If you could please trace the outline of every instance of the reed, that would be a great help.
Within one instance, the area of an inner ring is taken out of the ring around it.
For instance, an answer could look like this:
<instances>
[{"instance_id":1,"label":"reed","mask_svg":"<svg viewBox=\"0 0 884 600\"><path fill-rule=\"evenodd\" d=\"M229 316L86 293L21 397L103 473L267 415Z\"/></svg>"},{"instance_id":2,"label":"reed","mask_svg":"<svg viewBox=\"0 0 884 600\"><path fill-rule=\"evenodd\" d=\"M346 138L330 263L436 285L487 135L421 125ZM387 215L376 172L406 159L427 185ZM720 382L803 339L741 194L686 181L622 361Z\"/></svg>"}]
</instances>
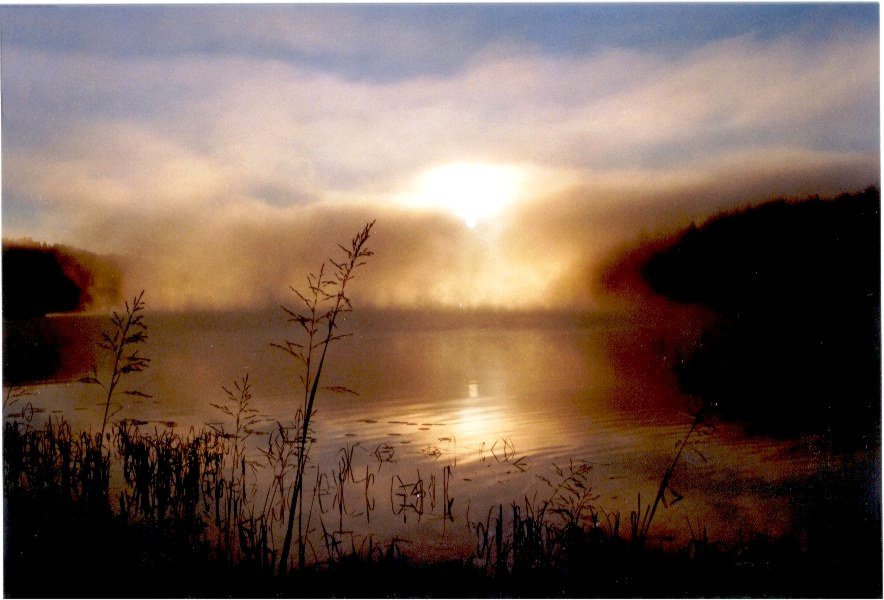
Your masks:
<instances>
[{"instance_id":1,"label":"reed","mask_svg":"<svg viewBox=\"0 0 884 600\"><path fill-rule=\"evenodd\" d=\"M14 495L32 498L47 497L67 506L76 501L97 510L102 510L107 506L110 466L110 457L102 452L97 439L85 433L75 434L64 417L48 418L42 427L33 425L27 421L12 420L4 423L3 442L4 491L6 495Z\"/></svg>"},{"instance_id":2,"label":"reed","mask_svg":"<svg viewBox=\"0 0 884 600\"><path fill-rule=\"evenodd\" d=\"M124 539L150 560L123 573L158 578L172 572L191 576L162 594L203 596L220 594L238 596L467 595L516 596L585 595L736 595L794 590L787 587L767 587L774 565L782 566L784 574L798 573L804 557L795 543L752 535L732 545L713 540L703 525L688 520L689 542L671 553L643 544L644 529L622 530L620 514L602 511L591 486L592 467L574 460L536 478L542 487L534 497L491 507L480 523L468 522L478 542L472 559L429 562L408 555L408 539L356 538L349 525L373 510L368 491L389 462L377 462L371 450L354 444L340 448L336 463L314 487L320 545L312 549L314 561L293 578L276 578L279 553L272 528L288 516L286 500L294 482L273 484L262 499L253 493L230 500L227 495L241 489L242 461L234 469L233 430L225 437L212 427L180 433L128 419L114 424L109 433L112 443L102 451L96 436L76 433L62 417L53 417L38 425L14 418L4 423L4 483L15 568L29 563L32 575L49 564L57 571L65 565L44 562L45 548L63 544L72 531L96 536L89 546L92 563L121 565L114 557L129 546L102 545ZM387 474L403 483L390 489L393 510L403 507L403 514L459 518L450 513L451 492L445 485L451 466L445 465L438 479L433 473ZM292 474L280 463L297 464L289 438L300 435L300 422L289 431L281 427L265 447L273 473ZM123 471L114 488L120 493L119 510L112 512L108 484L114 469ZM230 579L197 581L208 564ZM78 555L66 558L84 569L87 561ZM722 587L727 580L745 587ZM21 581L21 570L7 570ZM751 588L745 574L755 578Z\"/></svg>"},{"instance_id":3,"label":"reed","mask_svg":"<svg viewBox=\"0 0 884 600\"><path fill-rule=\"evenodd\" d=\"M215 489L224 484L221 472L224 464L224 449L220 437L212 430L189 431L186 435L156 428L152 431L142 432L139 422L123 420L117 425L113 438L125 485L119 495L120 514L124 519L175 529L190 536L201 536L206 528L203 516L209 512Z\"/></svg>"},{"instance_id":4,"label":"reed","mask_svg":"<svg viewBox=\"0 0 884 600\"><path fill-rule=\"evenodd\" d=\"M34 395L33 391L25 386L15 385L11 385L6 388L3 400L3 411L5 416L8 410L17 405L23 398Z\"/></svg>"},{"instance_id":5,"label":"reed","mask_svg":"<svg viewBox=\"0 0 884 600\"><path fill-rule=\"evenodd\" d=\"M92 374L79 379L81 383L99 386L105 390L103 419L98 437L100 446L103 446L108 421L123 408L122 404L115 402L115 394L124 377L133 373L140 372L149 367L150 359L140 354L139 346L147 340L147 326L144 321L144 291L141 291L130 303L126 300L124 312L120 314L114 309L111 319L111 327L101 333L101 338L96 345L110 356L111 367L107 374L100 376L97 364L92 366ZM136 388L122 391L124 395L139 397L151 396ZM113 405L115 412L110 412Z\"/></svg>"},{"instance_id":6,"label":"reed","mask_svg":"<svg viewBox=\"0 0 884 600\"><path fill-rule=\"evenodd\" d=\"M247 456L246 443L256 432L256 428L262 421L257 410L251 406L252 393L248 373L230 388L223 387L226 397L225 402L209 404L232 420L232 427L230 431L226 430L223 423L209 425L225 443L225 458L229 463L229 474L222 491L226 497L225 514L221 524L224 543L231 560L235 552L231 538L242 524L242 517L255 490L253 486L249 487L247 483L248 472L255 473L259 463Z\"/></svg>"},{"instance_id":7,"label":"reed","mask_svg":"<svg viewBox=\"0 0 884 600\"><path fill-rule=\"evenodd\" d=\"M375 221L371 221L353 237L349 248L339 246L346 257L340 262L328 260L334 269L332 275L327 277L324 262L316 274L308 275L306 292L291 288L302 303L298 310L293 310L283 307L291 322L300 326L300 341L289 340L271 345L292 356L298 365L303 394L301 409L303 415L294 484L291 497L285 536L280 556L278 569L279 575L286 574L292 544L295 518L298 522L298 567L305 567L305 553L303 513L303 497L304 475L309 455L308 437L310 421L314 414L316 398L329 345L351 335L338 332L338 316L353 309L347 293L347 286L355 276L355 270L365 264L365 259L374 254L365 247ZM339 393L355 393L344 386L327 386L327 390Z\"/></svg>"},{"instance_id":8,"label":"reed","mask_svg":"<svg viewBox=\"0 0 884 600\"><path fill-rule=\"evenodd\" d=\"M637 511L630 514L633 527L633 539L640 543L647 538L651 526L659 505L669 506L682 500L683 496L671 486L671 481L676 469L679 464L686 449L690 447L705 461L705 457L696 448L689 445L692 437L699 432L704 432L704 428L708 425L706 419L707 405L703 404L694 414L692 422L684 437L677 442L675 454L663 474L653 503L645 507L644 512L642 511L641 498L639 494ZM673 499L667 501L667 492Z\"/></svg>"}]
</instances>

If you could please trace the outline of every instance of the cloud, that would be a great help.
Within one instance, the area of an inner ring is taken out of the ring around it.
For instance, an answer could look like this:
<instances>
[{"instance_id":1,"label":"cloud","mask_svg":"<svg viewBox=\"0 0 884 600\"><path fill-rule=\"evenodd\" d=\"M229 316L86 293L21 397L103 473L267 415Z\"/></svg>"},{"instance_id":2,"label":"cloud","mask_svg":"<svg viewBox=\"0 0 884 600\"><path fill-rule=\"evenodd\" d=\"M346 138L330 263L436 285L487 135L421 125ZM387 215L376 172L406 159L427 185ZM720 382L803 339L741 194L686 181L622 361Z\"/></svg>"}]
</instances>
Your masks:
<instances>
[{"instance_id":1,"label":"cloud","mask_svg":"<svg viewBox=\"0 0 884 600\"><path fill-rule=\"evenodd\" d=\"M783 194L834 193L878 183L878 37L849 29L818 42L789 36L763 41L745 36L710 43L673 59L647 50L614 49L589 56L552 55L488 48L455 72L384 81L352 79L307 64L273 58L204 53L124 57L15 47L4 51L4 197L38 208L17 221L5 213L6 234L27 235L123 256L128 285L146 288L157 306L226 308L273 303L366 221L378 218L375 258L358 293L366 302L381 305L540 307L584 307L592 305L591 274L607 252L635 233L703 217L715 210ZM453 162L499 163L531 174L519 200L495 220L468 231L451 211L408 208L399 200L429 168Z\"/></svg>"}]
</instances>

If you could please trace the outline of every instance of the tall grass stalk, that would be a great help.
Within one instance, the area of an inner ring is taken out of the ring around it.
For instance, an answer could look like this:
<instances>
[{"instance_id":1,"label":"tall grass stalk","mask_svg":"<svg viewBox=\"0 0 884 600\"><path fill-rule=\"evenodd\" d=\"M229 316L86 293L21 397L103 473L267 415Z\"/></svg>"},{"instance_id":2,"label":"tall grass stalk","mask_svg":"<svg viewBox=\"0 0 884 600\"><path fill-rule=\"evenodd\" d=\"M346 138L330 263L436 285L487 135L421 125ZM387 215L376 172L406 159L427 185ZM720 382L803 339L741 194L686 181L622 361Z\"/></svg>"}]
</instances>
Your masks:
<instances>
[{"instance_id":1,"label":"tall grass stalk","mask_svg":"<svg viewBox=\"0 0 884 600\"><path fill-rule=\"evenodd\" d=\"M29 396L33 396L34 392L25 387L16 385L11 385L6 388L3 401L3 410L4 412L18 403L23 398Z\"/></svg>"},{"instance_id":2,"label":"tall grass stalk","mask_svg":"<svg viewBox=\"0 0 884 600\"><path fill-rule=\"evenodd\" d=\"M671 479L692 436L705 422L704 414L707 406L703 405L695 414L693 422L685 435L678 444L676 453L663 475L653 504L645 510L645 515L638 529L639 539L642 540L646 539L659 504L663 502L664 506L668 504L665 497L667 491L673 493L676 499L672 504L681 500L681 495L674 491L670 485ZM638 508L641 512L641 501L639 496Z\"/></svg>"},{"instance_id":3,"label":"tall grass stalk","mask_svg":"<svg viewBox=\"0 0 884 600\"><path fill-rule=\"evenodd\" d=\"M147 340L147 326L144 322L143 312L145 307L143 300L143 289L130 303L126 301L124 314L113 311L110 331L103 331L97 345L112 356L112 368L105 382L99 378L97 365L92 366L92 375L81 378L81 383L98 385L105 389L104 412L99 437L99 446L103 446L107 423L123 406L119 406L113 414L110 411L117 388L125 375L142 371L149 366L150 359L140 355L138 346ZM151 397L136 388L122 392L126 395L142 397Z\"/></svg>"},{"instance_id":4,"label":"tall grass stalk","mask_svg":"<svg viewBox=\"0 0 884 600\"><path fill-rule=\"evenodd\" d=\"M208 424L227 442L230 455L229 476L227 483L227 496L225 516L223 524L223 539L229 555L233 558L231 536L234 528L239 528L241 524L241 516L249 497L246 481L246 471L248 467L254 473L257 464L246 457L246 443L256 432L255 428L261 421L257 410L251 406L252 393L248 373L235 383L233 389L222 387L227 396L225 401L219 404L213 403L209 404L234 420L232 431L226 431L223 425Z\"/></svg>"},{"instance_id":5,"label":"tall grass stalk","mask_svg":"<svg viewBox=\"0 0 884 600\"><path fill-rule=\"evenodd\" d=\"M347 295L347 285L355 276L355 270L366 263L364 259L374 254L365 247L375 221L371 221L352 238L350 247L339 246L346 256L341 262L329 261L334 268L333 278L326 278L324 262L316 274L309 274L307 293L292 289L304 306L299 310L282 309L289 315L289 322L297 323L301 328L305 341L301 343L287 340L281 344L271 344L296 358L302 370L299 379L303 387L303 416L294 485L290 502L285 536L281 552L278 571L281 576L287 571L293 536L296 514L298 518L298 566L303 569L305 562L305 548L303 528L303 482L308 456L307 438L321 376L329 345L349 335L337 333L337 320L340 314L352 311L352 305ZM340 386L326 388L335 392L353 393L350 389Z\"/></svg>"}]
</instances>

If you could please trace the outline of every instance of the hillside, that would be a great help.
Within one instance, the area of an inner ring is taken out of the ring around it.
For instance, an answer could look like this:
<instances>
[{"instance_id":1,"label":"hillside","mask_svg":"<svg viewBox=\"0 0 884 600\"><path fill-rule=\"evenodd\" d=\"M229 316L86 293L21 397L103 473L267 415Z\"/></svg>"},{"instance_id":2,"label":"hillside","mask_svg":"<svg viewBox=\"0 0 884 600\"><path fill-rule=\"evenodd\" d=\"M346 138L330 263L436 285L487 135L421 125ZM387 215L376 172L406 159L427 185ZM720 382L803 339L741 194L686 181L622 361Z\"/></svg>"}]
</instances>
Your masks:
<instances>
[{"instance_id":1,"label":"hillside","mask_svg":"<svg viewBox=\"0 0 884 600\"><path fill-rule=\"evenodd\" d=\"M121 275L113 259L66 246L52 246L31 241L3 241L3 295L3 380L6 385L51 378L66 370L66 366L76 358L76 352L63 356L60 350L62 334L55 323L43 317L48 313L62 313L94 308L102 308L118 300Z\"/></svg>"},{"instance_id":2,"label":"hillside","mask_svg":"<svg viewBox=\"0 0 884 600\"><path fill-rule=\"evenodd\" d=\"M716 216L700 226L692 226L672 237L650 241L627 252L606 273L607 288L632 299L652 293L679 303L701 305L712 309L720 317L695 347L682 349L675 366L683 389L718 407L723 415L744 419L752 428L776 433L817 432L829 435L835 444L876 444L880 427L880 190L870 189L828 200L813 197L798 201L779 200Z\"/></svg>"},{"instance_id":3,"label":"hillside","mask_svg":"<svg viewBox=\"0 0 884 600\"><path fill-rule=\"evenodd\" d=\"M3 240L3 320L37 317L52 312L69 312L112 305L119 300L121 275L114 259L64 245L50 245L28 240Z\"/></svg>"}]
</instances>

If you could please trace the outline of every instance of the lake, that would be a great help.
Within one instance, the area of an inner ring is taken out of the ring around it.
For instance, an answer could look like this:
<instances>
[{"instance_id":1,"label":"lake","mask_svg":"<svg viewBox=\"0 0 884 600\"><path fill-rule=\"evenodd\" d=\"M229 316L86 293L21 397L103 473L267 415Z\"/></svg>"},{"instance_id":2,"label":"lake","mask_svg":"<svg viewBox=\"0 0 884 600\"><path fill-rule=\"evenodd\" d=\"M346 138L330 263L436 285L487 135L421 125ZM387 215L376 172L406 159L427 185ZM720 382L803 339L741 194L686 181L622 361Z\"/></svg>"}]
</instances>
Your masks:
<instances>
[{"instance_id":1,"label":"lake","mask_svg":"<svg viewBox=\"0 0 884 600\"><path fill-rule=\"evenodd\" d=\"M351 387L359 396L322 390L317 400L310 480L319 486L313 504L314 550L324 528L346 545L396 538L418 555L474 552L477 523L486 521L492 508L545 499L560 477L555 470L589 464L590 502L602 521L620 512L624 532L640 495L643 506L653 501L660 481L692 423L698 401L681 393L671 367L683 322L615 314L573 315L426 314L366 311L349 315L344 329L354 334L331 346L322 385ZM147 314L150 337L142 352L152 360L150 368L130 381L153 398L130 397L115 417L148 421L144 427L183 431L226 420L212 404L224 400L223 388L248 373L262 434L291 417L303 396L294 359L269 345L295 333L280 309L237 313ZM658 509L652 531L661 543L683 543L705 526L711 539L730 540L756 532L800 535L794 489L851 458L831 453L819 437L778 438L746 434L743 425L713 420L692 434L671 481L666 507ZM96 430L102 421L99 389L74 381L87 371L94 355L91 344L104 320L88 316L55 316L46 324L62 342L61 365L54 381L30 386L30 405L51 414L63 413L75 428ZM266 487L267 469L256 470L256 494ZM255 461L265 435L251 437ZM346 463L350 479L342 484L337 477Z\"/></svg>"}]
</instances>

